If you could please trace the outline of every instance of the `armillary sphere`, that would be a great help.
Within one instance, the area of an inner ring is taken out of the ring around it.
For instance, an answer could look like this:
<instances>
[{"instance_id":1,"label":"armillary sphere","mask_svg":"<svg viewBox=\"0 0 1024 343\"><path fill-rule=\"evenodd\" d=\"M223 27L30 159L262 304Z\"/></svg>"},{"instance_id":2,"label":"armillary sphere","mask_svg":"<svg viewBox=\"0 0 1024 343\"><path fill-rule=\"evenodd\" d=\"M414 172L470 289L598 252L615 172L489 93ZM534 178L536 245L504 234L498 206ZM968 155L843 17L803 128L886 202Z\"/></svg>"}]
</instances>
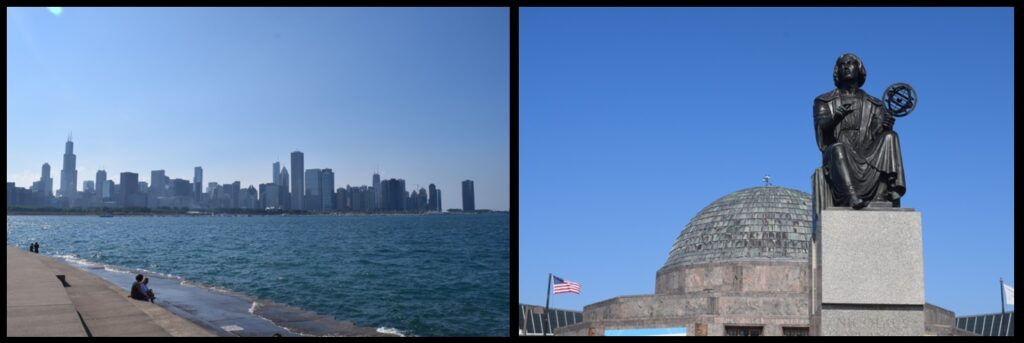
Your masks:
<instances>
[{"instance_id":1,"label":"armillary sphere","mask_svg":"<svg viewBox=\"0 0 1024 343\"><path fill-rule=\"evenodd\" d=\"M883 94L883 103L887 112L896 117L903 117L910 114L916 108L917 98L915 90L909 84L903 83L895 83L887 88Z\"/></svg>"}]
</instances>

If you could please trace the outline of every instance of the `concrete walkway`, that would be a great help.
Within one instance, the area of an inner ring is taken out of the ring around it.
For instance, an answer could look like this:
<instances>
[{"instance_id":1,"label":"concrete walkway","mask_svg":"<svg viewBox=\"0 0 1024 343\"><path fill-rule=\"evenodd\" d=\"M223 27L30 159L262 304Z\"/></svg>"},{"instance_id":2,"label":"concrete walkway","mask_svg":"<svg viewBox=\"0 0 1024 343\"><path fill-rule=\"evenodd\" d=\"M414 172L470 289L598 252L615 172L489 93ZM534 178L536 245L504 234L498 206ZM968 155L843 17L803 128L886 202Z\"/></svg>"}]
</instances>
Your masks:
<instances>
[{"instance_id":1,"label":"concrete walkway","mask_svg":"<svg viewBox=\"0 0 1024 343\"><path fill-rule=\"evenodd\" d=\"M216 336L215 334L154 304L131 299L125 291L96 276L47 257L9 246L7 246L7 336ZM66 287L57 279L56 275L65 275ZM126 282L131 283L131 277L126 275Z\"/></svg>"}]
</instances>

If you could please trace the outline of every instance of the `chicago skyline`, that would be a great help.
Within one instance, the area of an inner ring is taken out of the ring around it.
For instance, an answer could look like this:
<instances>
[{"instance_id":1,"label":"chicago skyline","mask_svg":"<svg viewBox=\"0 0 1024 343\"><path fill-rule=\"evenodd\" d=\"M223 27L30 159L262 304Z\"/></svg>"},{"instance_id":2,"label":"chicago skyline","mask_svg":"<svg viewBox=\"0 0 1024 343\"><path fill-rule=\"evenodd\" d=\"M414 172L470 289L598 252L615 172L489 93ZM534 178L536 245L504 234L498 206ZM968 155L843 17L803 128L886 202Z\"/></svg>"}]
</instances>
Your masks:
<instances>
[{"instance_id":1,"label":"chicago skyline","mask_svg":"<svg viewBox=\"0 0 1024 343\"><path fill-rule=\"evenodd\" d=\"M67 8L57 17L43 8L13 8L8 11L8 85L7 180L23 188L39 180L40 166L48 162L53 170L54 191L60 188L61 146L70 130L74 132L75 171L91 175L102 168L116 184L120 171L138 172L140 182L151 184L151 170L164 170L166 175L194 181L194 167L203 167L202 184L240 181L244 186L268 183L266 170L275 160L288 167L289 178L304 178L305 170L293 170L286 154L299 149L307 155L305 165L334 170L336 186L363 185L379 164L381 178L403 178L411 185L435 184L452 207L459 207L459 180L470 178L481 184L477 207L507 211L510 197L509 9L503 8L241 8ZM82 189L80 174L74 185Z\"/></svg>"},{"instance_id":2,"label":"chicago skyline","mask_svg":"<svg viewBox=\"0 0 1024 343\"><path fill-rule=\"evenodd\" d=\"M282 185L289 176L287 168L279 169L279 162L273 162L274 174L266 182L244 187L240 181L228 183L209 182L204 192L202 186L203 166L195 166L192 181L168 176L164 169L151 170L148 184L138 178L139 173L122 172L120 184L106 179L106 171L102 169L96 171L96 180L84 180L82 192L70 191L72 179L68 178L68 190L55 197L47 193L49 164L44 162L39 181L33 182L31 188L17 187L17 182L8 182L8 208L108 208L125 207L209 209L262 209L301 210L315 212L349 211L364 212L445 212L441 199L441 190L433 182L426 187L407 188L405 180L392 178L381 182L380 174L376 172L372 175L372 186L363 185L354 187L350 184L335 189L335 176L331 168L316 168L306 169L291 181L294 187L303 191L289 194L287 185ZM456 211L475 211L473 181L465 179L462 183L463 208ZM303 170L305 153L294 150L291 154L293 168ZM73 142L69 137L65 151L66 166L74 167ZM63 175L77 175L77 170L71 172L64 170ZM292 201L282 201L285 197Z\"/></svg>"}]
</instances>

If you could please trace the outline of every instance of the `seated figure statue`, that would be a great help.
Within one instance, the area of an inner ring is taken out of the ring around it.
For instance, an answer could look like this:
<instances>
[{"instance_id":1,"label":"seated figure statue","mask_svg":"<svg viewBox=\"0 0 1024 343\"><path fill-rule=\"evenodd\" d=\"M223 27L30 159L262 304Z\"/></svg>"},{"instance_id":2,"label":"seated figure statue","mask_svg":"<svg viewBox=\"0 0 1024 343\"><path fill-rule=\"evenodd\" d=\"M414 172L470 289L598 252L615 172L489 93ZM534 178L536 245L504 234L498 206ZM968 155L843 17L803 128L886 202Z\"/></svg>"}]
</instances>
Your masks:
<instances>
[{"instance_id":1,"label":"seated figure statue","mask_svg":"<svg viewBox=\"0 0 1024 343\"><path fill-rule=\"evenodd\" d=\"M900 207L900 199L905 193L904 171L898 135L892 130L895 119L882 105L881 101L860 89L866 79L866 70L860 59L854 54L844 54L836 61L833 78L836 88L815 98L813 112L817 144L823 159L822 167L817 170L813 178L816 206L819 210L828 207L850 207L860 209L867 206Z\"/></svg>"}]
</instances>

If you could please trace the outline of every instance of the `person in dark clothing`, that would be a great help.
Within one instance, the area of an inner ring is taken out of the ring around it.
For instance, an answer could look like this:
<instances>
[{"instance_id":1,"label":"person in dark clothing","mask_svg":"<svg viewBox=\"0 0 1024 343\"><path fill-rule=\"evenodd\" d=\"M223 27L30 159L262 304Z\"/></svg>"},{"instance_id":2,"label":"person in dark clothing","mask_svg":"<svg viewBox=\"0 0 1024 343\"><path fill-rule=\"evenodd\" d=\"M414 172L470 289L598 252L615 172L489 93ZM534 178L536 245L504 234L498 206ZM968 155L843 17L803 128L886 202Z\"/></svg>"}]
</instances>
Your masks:
<instances>
[{"instance_id":1,"label":"person in dark clothing","mask_svg":"<svg viewBox=\"0 0 1024 343\"><path fill-rule=\"evenodd\" d=\"M150 300L149 296L143 291L142 282L145 277L141 274L136 275L136 282L133 283L131 289L131 293L130 297L137 300L148 301Z\"/></svg>"}]
</instances>

